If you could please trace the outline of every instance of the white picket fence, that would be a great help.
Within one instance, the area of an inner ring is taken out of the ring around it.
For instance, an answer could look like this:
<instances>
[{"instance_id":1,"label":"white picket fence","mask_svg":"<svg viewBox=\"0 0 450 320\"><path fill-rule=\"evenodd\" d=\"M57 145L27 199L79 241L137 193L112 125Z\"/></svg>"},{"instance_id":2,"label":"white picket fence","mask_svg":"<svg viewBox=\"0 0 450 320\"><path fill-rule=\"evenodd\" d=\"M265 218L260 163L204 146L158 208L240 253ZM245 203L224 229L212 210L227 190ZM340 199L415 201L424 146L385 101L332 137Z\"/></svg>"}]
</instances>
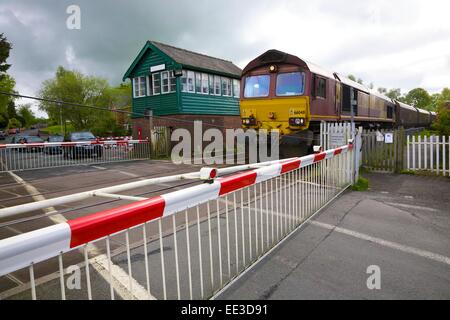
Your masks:
<instances>
[{"instance_id":1,"label":"white picket fence","mask_svg":"<svg viewBox=\"0 0 450 320\"><path fill-rule=\"evenodd\" d=\"M328 122L322 121L320 124L320 145L323 150L333 149L348 142L349 140L353 140L354 150L354 165L355 171L353 175L355 180L358 180L359 176L359 168L362 164L362 135L363 131L362 127L356 128L355 123L345 122Z\"/></svg>"},{"instance_id":2,"label":"white picket fence","mask_svg":"<svg viewBox=\"0 0 450 320\"><path fill-rule=\"evenodd\" d=\"M420 170L429 171L446 176L450 176L450 137L442 136L419 137L411 136L413 137L407 136L407 169L415 171Z\"/></svg>"}]
</instances>

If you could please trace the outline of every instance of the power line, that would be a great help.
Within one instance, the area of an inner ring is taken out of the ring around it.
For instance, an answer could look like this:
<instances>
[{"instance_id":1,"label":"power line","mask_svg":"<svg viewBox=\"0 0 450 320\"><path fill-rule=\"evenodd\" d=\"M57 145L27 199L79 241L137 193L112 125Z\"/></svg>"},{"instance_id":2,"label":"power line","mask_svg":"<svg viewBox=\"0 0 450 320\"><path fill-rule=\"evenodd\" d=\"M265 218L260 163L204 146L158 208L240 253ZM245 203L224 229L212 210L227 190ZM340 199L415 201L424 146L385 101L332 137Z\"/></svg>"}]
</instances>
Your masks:
<instances>
[{"instance_id":1,"label":"power line","mask_svg":"<svg viewBox=\"0 0 450 320\"><path fill-rule=\"evenodd\" d=\"M91 105L87 105L83 104L58 100L48 99L34 96L24 95L17 93L6 92L0 91L1 95L11 96L20 98L29 99L45 102L57 104L63 107L67 106L71 106L88 108L105 111L127 114L132 115L139 116L147 118L154 118L158 119L174 121L179 122L189 123L191 124L196 122L192 120L179 119L170 117L162 116L157 116L119 109L112 109L105 107L100 107ZM224 128L226 129L228 127L202 121L202 124L213 127Z\"/></svg>"}]
</instances>

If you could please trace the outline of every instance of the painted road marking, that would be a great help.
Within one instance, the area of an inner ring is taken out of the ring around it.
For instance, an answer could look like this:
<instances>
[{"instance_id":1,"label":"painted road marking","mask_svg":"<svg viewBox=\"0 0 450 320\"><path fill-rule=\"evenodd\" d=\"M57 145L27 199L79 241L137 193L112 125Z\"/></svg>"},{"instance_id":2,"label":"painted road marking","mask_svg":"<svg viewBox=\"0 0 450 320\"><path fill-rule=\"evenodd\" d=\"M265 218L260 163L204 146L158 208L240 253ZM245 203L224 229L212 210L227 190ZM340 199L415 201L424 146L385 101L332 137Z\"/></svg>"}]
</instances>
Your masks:
<instances>
[{"instance_id":1,"label":"painted road marking","mask_svg":"<svg viewBox=\"0 0 450 320\"><path fill-rule=\"evenodd\" d=\"M104 167L96 166L90 166L93 168L100 170L108 170Z\"/></svg>"},{"instance_id":2,"label":"painted road marking","mask_svg":"<svg viewBox=\"0 0 450 320\"><path fill-rule=\"evenodd\" d=\"M112 285L118 295L123 299L129 299L131 297L135 299L156 299L150 295L146 289L139 285L135 279L131 277L133 291L131 292L128 284L124 285L124 275L126 275L127 282L130 277L125 271L111 261L106 260L103 258L92 265L97 272L101 275L108 284L109 282L109 274L108 263L111 263L111 267ZM12 172L8 172L16 182L22 185L31 194L34 201L41 201L45 199L36 188ZM62 223L67 222L66 218L60 214L52 214L58 211L53 207L49 207L44 210L49 219L56 223ZM100 257L105 256L100 254L100 250L93 244L90 244L90 252Z\"/></svg>"},{"instance_id":3,"label":"painted road marking","mask_svg":"<svg viewBox=\"0 0 450 320\"><path fill-rule=\"evenodd\" d=\"M367 241L404 252L412 254L432 260L438 262L450 265L450 257L445 256L428 251L404 245L379 238L370 236L366 234L361 233L347 229L324 223L315 220L313 221L309 221L310 224L326 229L334 231Z\"/></svg>"},{"instance_id":4,"label":"painted road marking","mask_svg":"<svg viewBox=\"0 0 450 320\"><path fill-rule=\"evenodd\" d=\"M392 206L402 207L410 209L414 209L433 212L438 212L439 210L432 208L420 206L411 205L398 203L384 202L386 204Z\"/></svg>"},{"instance_id":5,"label":"painted road marking","mask_svg":"<svg viewBox=\"0 0 450 320\"><path fill-rule=\"evenodd\" d=\"M127 172L118 170L114 170L117 172L124 175L135 178L139 177L139 175L132 173Z\"/></svg>"}]
</instances>

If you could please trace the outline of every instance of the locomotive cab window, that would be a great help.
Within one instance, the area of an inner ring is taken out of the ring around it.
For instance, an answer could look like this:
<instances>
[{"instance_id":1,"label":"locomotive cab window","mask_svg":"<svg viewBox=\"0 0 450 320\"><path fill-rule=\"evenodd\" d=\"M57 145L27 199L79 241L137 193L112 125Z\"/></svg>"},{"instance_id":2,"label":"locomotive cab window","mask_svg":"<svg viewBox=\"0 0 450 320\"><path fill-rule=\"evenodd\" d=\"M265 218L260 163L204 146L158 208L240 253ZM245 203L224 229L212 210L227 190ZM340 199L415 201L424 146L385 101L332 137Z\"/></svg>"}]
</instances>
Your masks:
<instances>
[{"instance_id":1,"label":"locomotive cab window","mask_svg":"<svg viewBox=\"0 0 450 320\"><path fill-rule=\"evenodd\" d=\"M270 75L260 75L256 76L250 76L245 79L244 97L248 98L261 97L266 97L269 95L270 81Z\"/></svg>"},{"instance_id":2,"label":"locomotive cab window","mask_svg":"<svg viewBox=\"0 0 450 320\"><path fill-rule=\"evenodd\" d=\"M315 97L324 98L326 98L326 79L321 77L316 76L314 77L315 81L314 88Z\"/></svg>"},{"instance_id":3,"label":"locomotive cab window","mask_svg":"<svg viewBox=\"0 0 450 320\"><path fill-rule=\"evenodd\" d=\"M290 73L282 73L277 75L276 92L276 96L289 96L302 95L304 92L304 73L300 72L294 72Z\"/></svg>"}]
</instances>

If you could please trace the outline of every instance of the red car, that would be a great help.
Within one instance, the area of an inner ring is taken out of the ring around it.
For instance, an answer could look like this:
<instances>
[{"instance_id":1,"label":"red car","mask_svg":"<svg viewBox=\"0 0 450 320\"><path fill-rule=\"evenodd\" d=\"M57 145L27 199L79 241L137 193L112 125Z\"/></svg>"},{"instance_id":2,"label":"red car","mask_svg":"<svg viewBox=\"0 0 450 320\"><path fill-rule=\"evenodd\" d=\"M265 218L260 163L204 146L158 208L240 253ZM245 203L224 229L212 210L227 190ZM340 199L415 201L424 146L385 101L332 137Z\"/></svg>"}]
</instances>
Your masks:
<instances>
[{"instance_id":1,"label":"red car","mask_svg":"<svg viewBox=\"0 0 450 320\"><path fill-rule=\"evenodd\" d=\"M8 130L8 134L14 134L19 133L19 129L15 128L11 128Z\"/></svg>"}]
</instances>

